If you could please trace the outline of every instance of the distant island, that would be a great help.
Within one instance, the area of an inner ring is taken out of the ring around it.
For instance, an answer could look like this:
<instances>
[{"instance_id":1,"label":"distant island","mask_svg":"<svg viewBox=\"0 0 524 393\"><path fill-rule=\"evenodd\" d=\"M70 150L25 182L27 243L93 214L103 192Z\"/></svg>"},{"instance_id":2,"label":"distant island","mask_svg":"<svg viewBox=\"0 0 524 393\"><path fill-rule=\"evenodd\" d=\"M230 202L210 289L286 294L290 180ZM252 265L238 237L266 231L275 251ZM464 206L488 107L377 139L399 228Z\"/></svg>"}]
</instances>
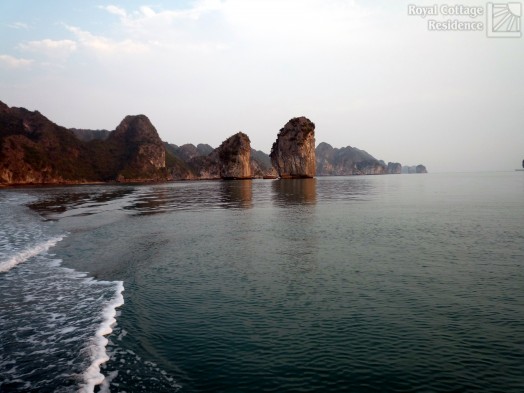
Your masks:
<instances>
[{"instance_id":1,"label":"distant island","mask_svg":"<svg viewBox=\"0 0 524 393\"><path fill-rule=\"evenodd\" d=\"M315 147L315 124L305 117L293 118L281 129L269 155L261 151L251 148L249 137L241 131L228 138L216 149L206 144L176 146L161 140L156 129L145 115L126 116L113 131L104 130L68 129L54 123L39 112L8 106L0 101L0 185L37 184L81 184L115 182L135 182L214 179L291 178L304 178L317 176L415 173L427 173L425 166L405 167L398 163L384 163L362 150L348 146L339 150L324 142Z\"/></svg>"}]
</instances>

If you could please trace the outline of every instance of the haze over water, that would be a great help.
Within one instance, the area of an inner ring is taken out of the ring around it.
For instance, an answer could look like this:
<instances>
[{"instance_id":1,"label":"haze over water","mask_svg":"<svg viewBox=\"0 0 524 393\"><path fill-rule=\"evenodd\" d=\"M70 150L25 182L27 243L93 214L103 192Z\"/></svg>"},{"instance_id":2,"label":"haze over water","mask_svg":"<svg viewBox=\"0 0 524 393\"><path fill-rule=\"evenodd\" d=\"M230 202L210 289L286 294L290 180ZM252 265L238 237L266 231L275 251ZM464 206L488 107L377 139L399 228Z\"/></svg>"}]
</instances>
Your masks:
<instances>
[{"instance_id":1,"label":"haze over water","mask_svg":"<svg viewBox=\"0 0 524 393\"><path fill-rule=\"evenodd\" d=\"M185 182L153 185L96 186L0 190L2 205L18 206L12 214L38 225L42 239L64 237L48 249L63 266L93 276L89 291L102 291L93 298L93 317L77 324L89 340L90 326L96 326L98 309L112 299L117 283L123 282L123 301L106 349L110 359L100 370L107 377L101 390L116 392L245 392L328 391L337 392L522 392L524 386L524 178L520 172L499 173L402 175L323 178L282 181ZM3 340L0 349L0 390L18 378L13 367L24 355L13 356ZM0 273L0 288L23 268L34 275L46 266L45 254L36 254ZM6 299L0 300L0 327L16 330L15 315ZM24 317L28 326L41 317L38 310L59 305L57 298L41 296L35 312ZM60 373L78 373L84 363L73 357L60 368ZM58 377L49 390L75 391L74 384L65 385ZM28 274L27 297L39 293L46 283L33 287ZM37 375L23 375L29 386L41 384ZM6 234L15 230L20 221L13 218L4 230ZM22 207L29 203L46 221ZM40 324L39 329L57 329L52 325ZM12 244L8 234L3 244ZM8 355L12 363L1 362Z\"/></svg>"}]
</instances>

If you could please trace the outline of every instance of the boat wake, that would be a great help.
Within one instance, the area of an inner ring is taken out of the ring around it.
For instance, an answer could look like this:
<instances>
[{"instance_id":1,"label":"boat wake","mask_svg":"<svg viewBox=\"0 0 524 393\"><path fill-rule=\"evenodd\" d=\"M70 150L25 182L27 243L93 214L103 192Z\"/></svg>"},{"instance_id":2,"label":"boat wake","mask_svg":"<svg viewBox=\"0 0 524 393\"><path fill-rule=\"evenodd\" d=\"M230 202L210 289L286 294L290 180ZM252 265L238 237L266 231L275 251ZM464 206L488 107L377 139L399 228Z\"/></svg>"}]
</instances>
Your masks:
<instances>
[{"instance_id":1,"label":"boat wake","mask_svg":"<svg viewBox=\"0 0 524 393\"><path fill-rule=\"evenodd\" d=\"M43 221L21 204L25 201L18 199L0 200L0 278L0 387L0 391L82 392L89 393L94 392L96 386L104 383L105 376L100 372L100 366L109 359L106 349L108 342L107 336L116 324L117 308L124 304L123 292L124 288L122 281L100 281L74 270L62 266L62 261L49 252L53 247L66 238L65 234L56 233L53 223Z\"/></svg>"}]
</instances>

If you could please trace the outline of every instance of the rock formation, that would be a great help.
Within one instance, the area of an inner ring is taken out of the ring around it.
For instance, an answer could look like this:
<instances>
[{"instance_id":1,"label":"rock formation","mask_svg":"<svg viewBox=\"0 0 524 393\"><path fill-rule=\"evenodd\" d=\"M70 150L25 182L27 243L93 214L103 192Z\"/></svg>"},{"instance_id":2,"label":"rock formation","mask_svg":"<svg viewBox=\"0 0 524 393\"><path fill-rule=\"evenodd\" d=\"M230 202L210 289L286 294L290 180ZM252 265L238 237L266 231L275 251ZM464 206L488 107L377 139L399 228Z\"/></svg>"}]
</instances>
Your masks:
<instances>
[{"instance_id":1,"label":"rock formation","mask_svg":"<svg viewBox=\"0 0 524 393\"><path fill-rule=\"evenodd\" d=\"M316 172L315 149L315 124L305 117L298 117L290 120L280 131L272 147L270 155L271 161L278 174L279 177L284 179L291 178L310 178L314 177Z\"/></svg>"},{"instance_id":2,"label":"rock formation","mask_svg":"<svg viewBox=\"0 0 524 393\"><path fill-rule=\"evenodd\" d=\"M94 176L91 166L83 163L87 157L88 153L80 141L68 130L53 123L37 111L32 112L22 108L11 108L0 102L0 184L29 184L73 182L81 182L86 178L93 178Z\"/></svg>"},{"instance_id":3,"label":"rock formation","mask_svg":"<svg viewBox=\"0 0 524 393\"><path fill-rule=\"evenodd\" d=\"M386 165L369 154L365 151L349 146L342 148L334 148L328 144L322 141L316 149L317 176L327 176L367 175L384 174L388 173Z\"/></svg>"},{"instance_id":4,"label":"rock formation","mask_svg":"<svg viewBox=\"0 0 524 393\"><path fill-rule=\"evenodd\" d=\"M425 166L421 164L420 164L416 166L415 171L417 173L427 173L427 170Z\"/></svg>"},{"instance_id":5,"label":"rock formation","mask_svg":"<svg viewBox=\"0 0 524 393\"><path fill-rule=\"evenodd\" d=\"M196 146L192 144L187 144L180 146L165 143L166 161L170 173L175 180L222 179L220 159L218 155L218 149L214 149L210 146L206 144L199 144ZM242 176L231 176L234 178L276 178L276 173L267 154L261 151L250 149L250 166L251 175L246 177Z\"/></svg>"},{"instance_id":6,"label":"rock formation","mask_svg":"<svg viewBox=\"0 0 524 393\"><path fill-rule=\"evenodd\" d=\"M426 167L423 165L420 164L416 166L402 166L402 173L405 174L411 174L424 173L428 173Z\"/></svg>"},{"instance_id":7,"label":"rock formation","mask_svg":"<svg viewBox=\"0 0 524 393\"><path fill-rule=\"evenodd\" d=\"M387 169L387 173L390 174L400 174L402 170L402 165L399 163L388 162Z\"/></svg>"},{"instance_id":8,"label":"rock formation","mask_svg":"<svg viewBox=\"0 0 524 393\"><path fill-rule=\"evenodd\" d=\"M155 128L144 114L135 116L126 116L119 125L110 135L107 139L107 143L115 147L119 148L115 158L118 160L117 176L119 180L147 178L148 179L161 180L160 171L158 170L165 168L165 148Z\"/></svg>"},{"instance_id":9,"label":"rock formation","mask_svg":"<svg viewBox=\"0 0 524 393\"><path fill-rule=\"evenodd\" d=\"M122 180L163 180L168 178L165 169L165 151L157 132L147 118L143 115L126 117L115 131L110 133L106 139L89 137L98 133L85 130L81 132L88 141L79 139L73 131L55 124L37 111L32 112L22 108L11 108L0 102L0 184L42 184L65 183L70 184Z\"/></svg>"},{"instance_id":10,"label":"rock formation","mask_svg":"<svg viewBox=\"0 0 524 393\"><path fill-rule=\"evenodd\" d=\"M10 108L0 101L0 185L13 184L82 183L116 181L148 181L214 179L285 178L310 178L316 175L349 175L399 173L428 173L424 166L403 167L397 163L385 164L364 151L350 146L338 149L322 142L315 150L315 125L305 117L293 118L281 129L269 155L251 148L249 137L240 132L227 139L216 150L207 144L175 146L161 141L156 130L145 115L127 116L114 131L101 130L69 129L56 125L37 111L32 112L22 108Z\"/></svg>"},{"instance_id":11,"label":"rock formation","mask_svg":"<svg viewBox=\"0 0 524 393\"><path fill-rule=\"evenodd\" d=\"M250 140L248 136L241 132L239 132L226 140L218 147L216 152L219 161L220 173L220 177L223 179L252 179L251 162L251 153Z\"/></svg>"}]
</instances>

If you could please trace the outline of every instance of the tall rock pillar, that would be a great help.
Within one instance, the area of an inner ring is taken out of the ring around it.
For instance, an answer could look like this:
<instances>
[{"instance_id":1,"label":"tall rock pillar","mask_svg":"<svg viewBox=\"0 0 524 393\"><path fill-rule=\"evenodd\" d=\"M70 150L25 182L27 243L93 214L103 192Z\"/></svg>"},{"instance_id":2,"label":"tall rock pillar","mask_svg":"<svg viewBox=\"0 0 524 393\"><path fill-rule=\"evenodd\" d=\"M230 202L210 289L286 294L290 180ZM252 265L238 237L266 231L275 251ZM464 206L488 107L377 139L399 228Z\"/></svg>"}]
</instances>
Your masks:
<instances>
[{"instance_id":1,"label":"tall rock pillar","mask_svg":"<svg viewBox=\"0 0 524 393\"><path fill-rule=\"evenodd\" d=\"M297 178L311 178L315 176L316 163L315 154L315 124L305 117L298 117L290 120L280 131L272 147L270 155L271 161L280 178L284 179Z\"/></svg>"}]
</instances>

